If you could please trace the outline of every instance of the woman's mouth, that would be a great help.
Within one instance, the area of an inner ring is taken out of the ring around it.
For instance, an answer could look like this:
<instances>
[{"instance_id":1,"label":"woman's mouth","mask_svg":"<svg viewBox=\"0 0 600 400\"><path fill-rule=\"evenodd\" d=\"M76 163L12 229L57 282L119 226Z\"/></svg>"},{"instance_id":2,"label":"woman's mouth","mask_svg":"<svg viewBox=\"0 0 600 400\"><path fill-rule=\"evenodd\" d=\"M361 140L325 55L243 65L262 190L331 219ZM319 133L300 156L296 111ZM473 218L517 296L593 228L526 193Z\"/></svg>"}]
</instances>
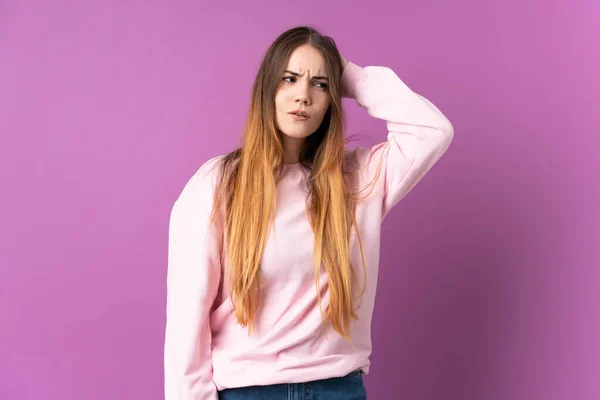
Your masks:
<instances>
[{"instance_id":1,"label":"woman's mouth","mask_svg":"<svg viewBox=\"0 0 600 400\"><path fill-rule=\"evenodd\" d=\"M309 119L308 115L304 113L294 112L289 113L289 115L296 120L300 121L304 121Z\"/></svg>"}]
</instances>

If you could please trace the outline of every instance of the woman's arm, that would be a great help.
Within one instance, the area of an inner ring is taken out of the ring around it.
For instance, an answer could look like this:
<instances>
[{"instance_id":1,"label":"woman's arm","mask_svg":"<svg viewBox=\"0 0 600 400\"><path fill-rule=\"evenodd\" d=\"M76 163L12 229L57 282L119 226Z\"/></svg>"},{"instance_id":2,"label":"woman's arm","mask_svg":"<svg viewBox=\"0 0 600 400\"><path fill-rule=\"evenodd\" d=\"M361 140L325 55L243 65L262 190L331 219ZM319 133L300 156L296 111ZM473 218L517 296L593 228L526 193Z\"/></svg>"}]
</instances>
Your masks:
<instances>
[{"instance_id":1,"label":"woman's arm","mask_svg":"<svg viewBox=\"0 0 600 400\"><path fill-rule=\"evenodd\" d=\"M168 254L166 323L164 355L165 400L193 400L217 399L217 391L212 379L210 309L216 297L219 285L221 272L220 257L220 237L209 223L209 219L212 206L213 183L211 161L209 161L190 179L175 203L170 216Z\"/></svg>"},{"instance_id":2,"label":"woman's arm","mask_svg":"<svg viewBox=\"0 0 600 400\"><path fill-rule=\"evenodd\" d=\"M355 99L359 106L366 108L369 115L386 121L388 131L387 140L368 149L356 148L356 156L360 166L366 165L367 176L372 178L382 157L380 180L384 178L383 191L383 217L413 188L442 156L450 145L454 135L453 126L437 107L424 97L414 92L388 67L376 66L361 67L349 61L342 74L342 96Z\"/></svg>"}]
</instances>

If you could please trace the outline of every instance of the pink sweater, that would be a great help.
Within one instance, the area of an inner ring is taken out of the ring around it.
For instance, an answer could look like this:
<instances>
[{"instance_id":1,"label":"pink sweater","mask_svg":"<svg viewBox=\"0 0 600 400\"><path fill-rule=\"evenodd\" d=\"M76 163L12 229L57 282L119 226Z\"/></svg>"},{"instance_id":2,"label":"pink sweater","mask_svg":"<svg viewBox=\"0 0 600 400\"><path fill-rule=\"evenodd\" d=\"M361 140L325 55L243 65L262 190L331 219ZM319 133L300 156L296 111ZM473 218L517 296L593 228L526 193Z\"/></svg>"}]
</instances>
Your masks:
<instances>
[{"instance_id":1,"label":"pink sweater","mask_svg":"<svg viewBox=\"0 0 600 400\"><path fill-rule=\"evenodd\" d=\"M453 127L447 118L428 100L412 91L390 68L378 66L361 67L350 62L344 69L342 83L344 97L352 98L373 117L387 121L388 139L372 147L347 150L347 156L366 167L356 175L360 188L372 181L379 159L383 157L380 176L371 195L357 206L356 214L367 262L367 285L362 304L358 311L360 320L351 324L351 343L347 342L328 324L321 330L321 315L318 307L313 262L313 236L305 211L306 192L303 179L309 173L298 164L285 164L282 182L277 185L277 205L274 225L265 250L261 266L261 285L264 290L256 324L256 332L251 336L235 320L227 288L219 284L223 270L221 233L206 229L211 207L217 169L212 167L221 156L209 160L192 176L173 206L169 228L166 321L164 354L165 400L217 400L217 390L241 386L304 382L344 375L358 368L368 374L371 349L370 328L376 290L380 244L380 227L384 217L421 179L447 150L453 138ZM356 237L351 237L351 260L362 280L362 263ZM323 270L320 282L325 294L322 299L323 311L328 304L327 277Z\"/></svg>"}]
</instances>

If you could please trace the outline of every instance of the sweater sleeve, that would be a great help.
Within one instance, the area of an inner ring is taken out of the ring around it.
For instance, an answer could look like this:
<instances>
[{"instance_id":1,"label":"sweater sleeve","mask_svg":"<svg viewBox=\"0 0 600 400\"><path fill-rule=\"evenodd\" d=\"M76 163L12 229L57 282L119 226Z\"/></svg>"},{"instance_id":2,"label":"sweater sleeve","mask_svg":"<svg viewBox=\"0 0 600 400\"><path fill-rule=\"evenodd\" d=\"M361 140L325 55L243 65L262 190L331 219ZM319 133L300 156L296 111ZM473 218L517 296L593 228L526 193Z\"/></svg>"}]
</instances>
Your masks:
<instances>
[{"instance_id":1,"label":"sweater sleeve","mask_svg":"<svg viewBox=\"0 0 600 400\"><path fill-rule=\"evenodd\" d=\"M221 271L220 255L221 240L214 223L209 226L213 200L214 182L213 159L203 165L187 183L172 208L169 226L166 319L164 350L164 386L165 400L217 400L217 390L212 378L210 311L218 291Z\"/></svg>"},{"instance_id":2,"label":"sweater sleeve","mask_svg":"<svg viewBox=\"0 0 600 400\"><path fill-rule=\"evenodd\" d=\"M380 177L383 181L381 185L383 198L382 218L414 187L442 156L450 145L454 135L453 127L449 120L427 99L411 90L390 68L381 66L368 66L363 68L349 61L344 70L342 76L342 96L356 100L357 104L366 109L369 115L386 121L388 131L387 140L370 148L359 148L355 150L356 158L360 167L365 167L366 173L362 174L361 184L368 184L375 176L375 172L381 162Z\"/></svg>"}]
</instances>

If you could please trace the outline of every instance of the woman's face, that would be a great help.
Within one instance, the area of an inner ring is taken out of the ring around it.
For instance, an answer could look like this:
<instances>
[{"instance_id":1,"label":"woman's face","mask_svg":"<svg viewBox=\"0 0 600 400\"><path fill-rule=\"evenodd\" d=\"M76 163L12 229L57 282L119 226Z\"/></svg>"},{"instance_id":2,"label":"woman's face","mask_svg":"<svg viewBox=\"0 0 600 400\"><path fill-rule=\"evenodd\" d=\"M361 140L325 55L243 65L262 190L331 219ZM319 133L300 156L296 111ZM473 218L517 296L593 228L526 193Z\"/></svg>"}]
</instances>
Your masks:
<instances>
[{"instance_id":1,"label":"woman's face","mask_svg":"<svg viewBox=\"0 0 600 400\"><path fill-rule=\"evenodd\" d=\"M303 45L294 50L286 67L275 95L276 123L277 129L285 136L281 138L285 144L290 142L301 143L303 139L315 132L322 122L329 105L328 79L324 61L319 51L309 45ZM308 119L297 119L290 113L301 109L308 115Z\"/></svg>"}]
</instances>

